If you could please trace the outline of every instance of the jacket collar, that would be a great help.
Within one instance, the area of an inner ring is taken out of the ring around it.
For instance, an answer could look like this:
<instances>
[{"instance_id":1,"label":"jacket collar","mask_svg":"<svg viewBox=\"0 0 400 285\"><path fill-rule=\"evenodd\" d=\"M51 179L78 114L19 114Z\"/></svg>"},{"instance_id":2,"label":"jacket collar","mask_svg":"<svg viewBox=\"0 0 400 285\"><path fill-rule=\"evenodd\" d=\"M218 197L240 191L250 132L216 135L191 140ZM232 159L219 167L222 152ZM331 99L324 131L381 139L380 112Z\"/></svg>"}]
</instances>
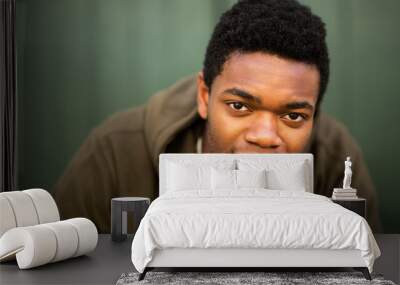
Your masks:
<instances>
[{"instance_id":1,"label":"jacket collar","mask_svg":"<svg viewBox=\"0 0 400 285\"><path fill-rule=\"evenodd\" d=\"M159 154L165 152L166 147L173 139L179 131L186 128L199 118L197 111L197 105L196 98L197 90L196 77L192 75L179 81L170 87L157 93L151 97L146 107L144 122L144 130L146 142L155 169L158 173L158 164Z\"/></svg>"}]
</instances>

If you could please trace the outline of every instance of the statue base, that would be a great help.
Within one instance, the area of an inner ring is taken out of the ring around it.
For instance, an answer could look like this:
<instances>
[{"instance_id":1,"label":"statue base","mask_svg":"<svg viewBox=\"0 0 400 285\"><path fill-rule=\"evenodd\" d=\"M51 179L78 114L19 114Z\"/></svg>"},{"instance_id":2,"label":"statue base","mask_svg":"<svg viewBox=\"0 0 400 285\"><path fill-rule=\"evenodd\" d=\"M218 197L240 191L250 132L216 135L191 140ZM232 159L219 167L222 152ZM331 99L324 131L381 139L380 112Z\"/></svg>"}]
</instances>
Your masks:
<instances>
[{"instance_id":1,"label":"statue base","mask_svg":"<svg viewBox=\"0 0 400 285\"><path fill-rule=\"evenodd\" d=\"M339 192L337 193L344 192L349 192L349 193L353 192L357 192L357 189L355 188L334 188L334 192Z\"/></svg>"},{"instance_id":2,"label":"statue base","mask_svg":"<svg viewBox=\"0 0 400 285\"><path fill-rule=\"evenodd\" d=\"M334 188L332 196L332 199L338 199L336 200L347 199L357 199L357 189L353 188Z\"/></svg>"}]
</instances>

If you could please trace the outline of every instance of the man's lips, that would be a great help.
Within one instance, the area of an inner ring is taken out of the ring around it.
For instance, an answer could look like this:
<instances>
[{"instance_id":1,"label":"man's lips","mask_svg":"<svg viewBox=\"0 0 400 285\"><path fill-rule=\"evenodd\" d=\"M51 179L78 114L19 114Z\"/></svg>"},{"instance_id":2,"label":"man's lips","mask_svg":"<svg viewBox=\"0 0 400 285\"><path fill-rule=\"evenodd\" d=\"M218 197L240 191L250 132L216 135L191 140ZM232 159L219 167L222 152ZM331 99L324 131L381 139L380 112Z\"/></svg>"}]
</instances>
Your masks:
<instances>
[{"instance_id":1,"label":"man's lips","mask_svg":"<svg viewBox=\"0 0 400 285\"><path fill-rule=\"evenodd\" d=\"M287 153L287 151L285 151L281 148L259 148L255 149L254 148L250 149L235 149L230 152L233 153L238 153L236 154L243 153L258 153L262 154L275 153Z\"/></svg>"}]
</instances>

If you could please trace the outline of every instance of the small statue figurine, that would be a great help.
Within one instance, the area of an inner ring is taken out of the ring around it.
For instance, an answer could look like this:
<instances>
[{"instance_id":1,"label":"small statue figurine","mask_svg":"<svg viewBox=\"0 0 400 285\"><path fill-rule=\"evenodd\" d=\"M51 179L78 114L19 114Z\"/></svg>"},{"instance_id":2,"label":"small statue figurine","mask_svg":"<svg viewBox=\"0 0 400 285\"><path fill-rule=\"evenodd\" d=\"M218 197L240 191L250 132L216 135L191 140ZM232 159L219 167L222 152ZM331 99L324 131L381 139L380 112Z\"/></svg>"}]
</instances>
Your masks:
<instances>
[{"instance_id":1,"label":"small statue figurine","mask_svg":"<svg viewBox=\"0 0 400 285\"><path fill-rule=\"evenodd\" d=\"M332 195L332 199L335 200L346 200L357 199L357 189L351 187L352 169L351 170L352 163L349 156L347 156L345 163L344 161L345 167L343 183L343 188L334 188Z\"/></svg>"},{"instance_id":2,"label":"small statue figurine","mask_svg":"<svg viewBox=\"0 0 400 285\"><path fill-rule=\"evenodd\" d=\"M352 164L349 155L344 163L345 165L345 169L344 174L345 174L343 182L343 189L352 189L351 184L352 170L351 168Z\"/></svg>"}]
</instances>

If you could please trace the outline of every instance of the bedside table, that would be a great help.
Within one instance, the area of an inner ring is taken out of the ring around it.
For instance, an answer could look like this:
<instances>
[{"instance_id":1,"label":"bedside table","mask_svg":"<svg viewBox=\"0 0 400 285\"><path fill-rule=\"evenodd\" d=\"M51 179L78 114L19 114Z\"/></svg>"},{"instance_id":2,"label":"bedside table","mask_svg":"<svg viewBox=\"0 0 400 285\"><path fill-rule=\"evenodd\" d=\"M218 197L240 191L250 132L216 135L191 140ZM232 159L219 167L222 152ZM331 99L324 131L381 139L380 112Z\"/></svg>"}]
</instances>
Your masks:
<instances>
[{"instance_id":1,"label":"bedside table","mask_svg":"<svg viewBox=\"0 0 400 285\"><path fill-rule=\"evenodd\" d=\"M366 199L362 198L352 199L334 199L330 198L333 202L338 204L347 209L352 211L365 218L366 218Z\"/></svg>"},{"instance_id":2,"label":"bedside table","mask_svg":"<svg viewBox=\"0 0 400 285\"><path fill-rule=\"evenodd\" d=\"M150 199L142 197L120 197L116 198L112 198L111 203L111 235L112 241L122 241L126 240L128 232L127 231L127 216L128 212L133 214L134 222L134 228L135 233L150 204Z\"/></svg>"}]
</instances>

